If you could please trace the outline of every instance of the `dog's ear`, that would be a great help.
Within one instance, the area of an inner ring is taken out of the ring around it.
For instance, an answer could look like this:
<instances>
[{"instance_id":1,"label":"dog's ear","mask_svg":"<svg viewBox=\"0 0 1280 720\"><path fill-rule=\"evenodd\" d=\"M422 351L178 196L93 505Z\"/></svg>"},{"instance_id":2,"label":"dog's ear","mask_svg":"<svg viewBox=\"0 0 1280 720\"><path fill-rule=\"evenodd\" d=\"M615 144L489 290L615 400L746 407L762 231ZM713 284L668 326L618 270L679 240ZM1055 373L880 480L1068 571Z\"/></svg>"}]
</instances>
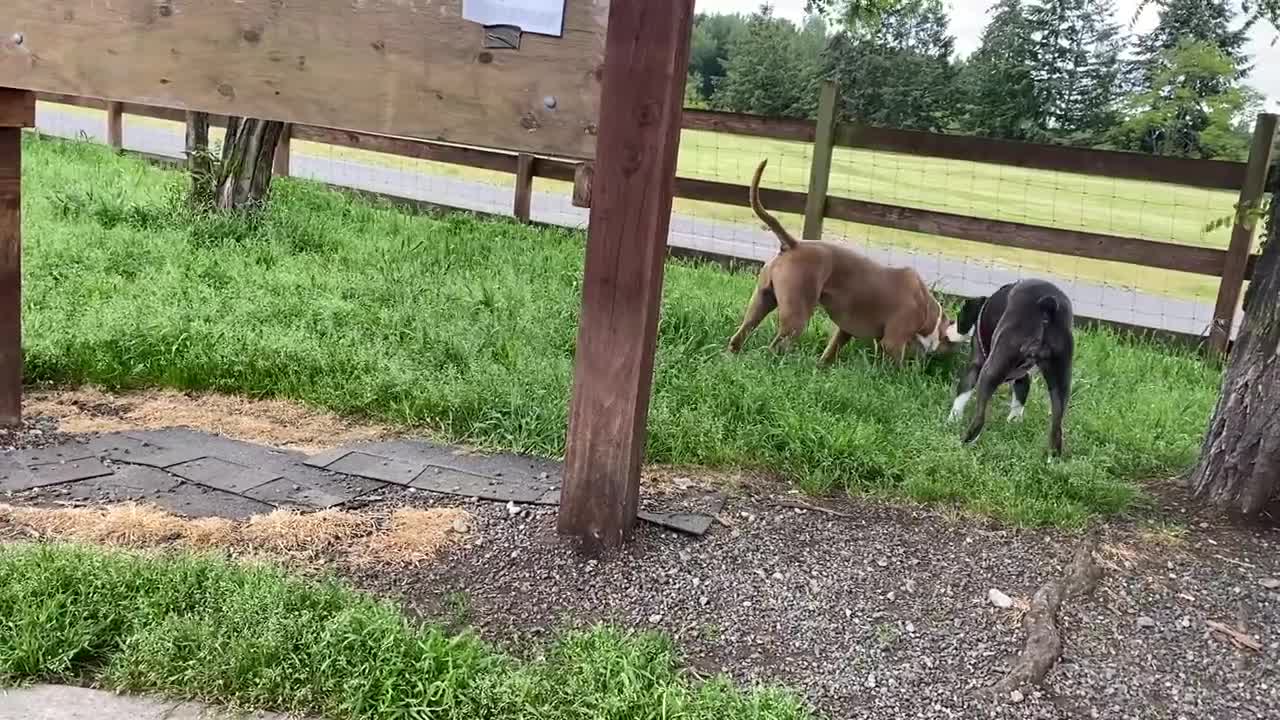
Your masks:
<instances>
[{"instance_id":1,"label":"dog's ear","mask_svg":"<svg viewBox=\"0 0 1280 720\"><path fill-rule=\"evenodd\" d=\"M976 324L981 310L988 297L984 297L972 298L966 300L963 304L957 318L957 328L960 333L965 335L969 334Z\"/></svg>"}]
</instances>

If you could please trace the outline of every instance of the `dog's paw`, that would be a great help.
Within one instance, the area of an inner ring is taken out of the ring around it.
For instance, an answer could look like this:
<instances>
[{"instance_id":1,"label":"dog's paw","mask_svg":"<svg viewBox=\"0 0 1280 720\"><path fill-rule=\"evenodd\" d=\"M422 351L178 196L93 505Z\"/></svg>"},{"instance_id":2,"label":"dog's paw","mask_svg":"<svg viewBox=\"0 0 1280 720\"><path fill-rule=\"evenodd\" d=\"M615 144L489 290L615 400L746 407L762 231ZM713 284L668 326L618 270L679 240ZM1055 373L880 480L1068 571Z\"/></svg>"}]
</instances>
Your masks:
<instances>
[{"instance_id":1,"label":"dog's paw","mask_svg":"<svg viewBox=\"0 0 1280 720\"><path fill-rule=\"evenodd\" d=\"M963 416L963 409L953 408L948 412L947 421L952 424L961 420Z\"/></svg>"},{"instance_id":2,"label":"dog's paw","mask_svg":"<svg viewBox=\"0 0 1280 720\"><path fill-rule=\"evenodd\" d=\"M1016 406L1011 408L1006 420L1012 423L1021 422L1024 418L1025 408L1022 406Z\"/></svg>"}]
</instances>

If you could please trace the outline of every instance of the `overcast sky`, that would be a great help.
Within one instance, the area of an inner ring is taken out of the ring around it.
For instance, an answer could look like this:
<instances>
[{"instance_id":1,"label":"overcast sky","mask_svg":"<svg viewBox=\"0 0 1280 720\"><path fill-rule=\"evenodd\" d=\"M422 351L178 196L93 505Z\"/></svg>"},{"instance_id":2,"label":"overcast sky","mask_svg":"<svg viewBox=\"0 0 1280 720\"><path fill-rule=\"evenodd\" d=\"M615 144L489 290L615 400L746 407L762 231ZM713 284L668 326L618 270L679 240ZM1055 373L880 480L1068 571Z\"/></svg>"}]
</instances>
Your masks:
<instances>
[{"instance_id":1,"label":"overcast sky","mask_svg":"<svg viewBox=\"0 0 1280 720\"><path fill-rule=\"evenodd\" d=\"M1254 57L1254 69L1248 81L1269 97L1268 108L1272 111L1280 111L1280 43L1272 43L1280 35L1280 31L1269 24L1259 23L1254 31L1250 50ZM950 8L950 30L956 38L957 53L967 55L977 47L988 19L987 12L995 0L944 0ZM751 13L760 6L760 0L695 0L697 11L712 13ZM799 21L804 15L805 0L772 0L776 15ZM1122 23L1127 24L1139 2L1135 0L1117 0L1118 17ZM1157 18L1153 8L1145 12L1135 29L1140 31L1150 28Z\"/></svg>"}]
</instances>

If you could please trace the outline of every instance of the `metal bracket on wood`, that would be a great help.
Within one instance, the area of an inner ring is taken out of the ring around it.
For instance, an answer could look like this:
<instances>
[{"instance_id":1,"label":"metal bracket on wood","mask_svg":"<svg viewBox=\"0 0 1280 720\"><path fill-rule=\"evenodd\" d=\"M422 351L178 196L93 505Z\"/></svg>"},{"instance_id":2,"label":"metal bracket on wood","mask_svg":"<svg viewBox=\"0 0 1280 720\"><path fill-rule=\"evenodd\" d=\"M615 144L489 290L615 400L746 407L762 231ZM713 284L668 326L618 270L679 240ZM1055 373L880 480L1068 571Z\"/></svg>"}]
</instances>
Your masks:
<instances>
[{"instance_id":1,"label":"metal bracket on wood","mask_svg":"<svg viewBox=\"0 0 1280 720\"><path fill-rule=\"evenodd\" d=\"M522 34L521 28L509 25L484 26L484 37L482 46L486 49L500 49L519 50Z\"/></svg>"}]
</instances>

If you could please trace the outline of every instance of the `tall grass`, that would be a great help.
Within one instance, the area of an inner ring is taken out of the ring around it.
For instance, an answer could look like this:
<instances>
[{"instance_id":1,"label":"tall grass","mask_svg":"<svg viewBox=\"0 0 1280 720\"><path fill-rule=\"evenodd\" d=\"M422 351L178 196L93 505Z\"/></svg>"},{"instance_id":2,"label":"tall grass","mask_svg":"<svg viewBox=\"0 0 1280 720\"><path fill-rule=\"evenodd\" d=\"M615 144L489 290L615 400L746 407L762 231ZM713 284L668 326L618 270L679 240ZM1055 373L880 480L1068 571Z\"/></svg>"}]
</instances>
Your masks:
<instances>
[{"instance_id":1,"label":"tall grass","mask_svg":"<svg viewBox=\"0 0 1280 720\"><path fill-rule=\"evenodd\" d=\"M642 718L800 720L810 715L792 695L772 689L738 690L725 681L695 682L680 672L673 647L665 637L599 628L562 635L542 658L525 662L497 653L469 634L454 636L407 619L398 608L332 582L297 580L272 567L241 567L213 557L189 555L139 555L66 546L0 545L0 684L34 681L93 682L121 691L152 692L244 706L315 714L336 720L417 718L580 720Z\"/></svg>"},{"instance_id":2,"label":"tall grass","mask_svg":"<svg viewBox=\"0 0 1280 720\"><path fill-rule=\"evenodd\" d=\"M581 284L582 235L466 215L413 216L300 181L280 181L269 211L253 219L190 216L175 202L184 178L88 145L32 139L26 145L26 356L32 381L125 387L152 385L286 397L341 411L426 428L453 440L553 456L562 453ZM705 266L671 261L667 267L648 447L650 461L770 469L816 492L842 490L960 506L1024 524L1079 524L1092 514L1117 512L1136 499L1139 480L1167 477L1191 463L1216 393L1219 372L1193 355L1092 330L1079 332L1074 394L1067 420L1068 459L1047 463L1047 397L1037 381L1024 424L1005 424L1002 392L984 435L973 448L958 444L959 429L945 422L959 357L898 369L883 365L869 344L852 344L829 372L814 368L830 325L817 317L791 354L778 358L762 349L774 327L768 320L740 357L727 356L723 349L741 316L754 278Z\"/></svg>"}]
</instances>

